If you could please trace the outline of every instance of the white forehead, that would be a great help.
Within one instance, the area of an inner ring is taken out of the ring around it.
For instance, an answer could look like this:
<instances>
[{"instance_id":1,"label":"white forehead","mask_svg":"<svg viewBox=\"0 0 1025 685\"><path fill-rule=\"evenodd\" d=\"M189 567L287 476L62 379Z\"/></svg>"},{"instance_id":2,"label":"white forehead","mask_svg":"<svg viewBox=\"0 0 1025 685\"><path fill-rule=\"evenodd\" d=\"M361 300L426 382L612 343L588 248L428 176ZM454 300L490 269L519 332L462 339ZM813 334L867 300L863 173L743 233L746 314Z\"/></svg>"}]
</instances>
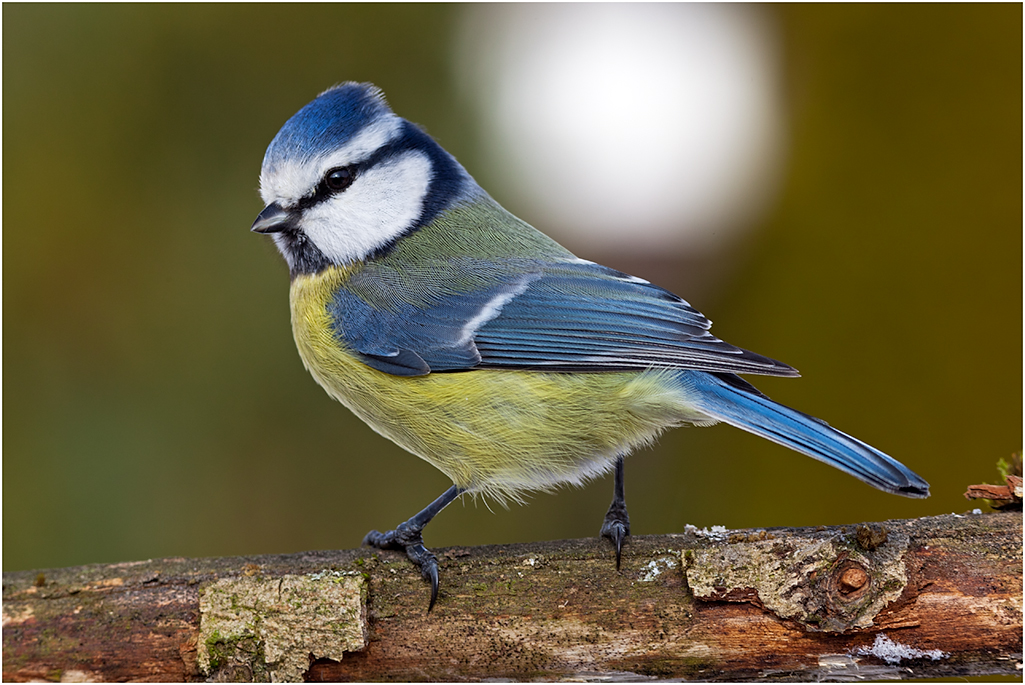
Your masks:
<instances>
[{"instance_id":1,"label":"white forehead","mask_svg":"<svg viewBox=\"0 0 1025 685\"><path fill-rule=\"evenodd\" d=\"M272 165L265 163L260 176L260 194L266 205L276 202L287 208L292 206L301 198L308 195L319 182L327 170L362 162L397 136L401 130L402 119L391 112L376 119L360 131L342 146L311 158L298 156L277 161Z\"/></svg>"}]
</instances>

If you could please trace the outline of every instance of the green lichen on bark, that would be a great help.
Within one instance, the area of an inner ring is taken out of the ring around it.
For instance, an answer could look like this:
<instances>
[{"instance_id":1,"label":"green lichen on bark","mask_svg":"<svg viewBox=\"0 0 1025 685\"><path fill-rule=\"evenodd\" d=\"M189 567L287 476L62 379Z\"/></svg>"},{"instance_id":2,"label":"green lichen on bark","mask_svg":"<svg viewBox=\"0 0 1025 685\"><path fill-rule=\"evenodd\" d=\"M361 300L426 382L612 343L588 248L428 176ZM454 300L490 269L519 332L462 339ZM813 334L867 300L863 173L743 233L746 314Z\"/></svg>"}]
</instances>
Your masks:
<instances>
[{"instance_id":1,"label":"green lichen on bark","mask_svg":"<svg viewBox=\"0 0 1025 685\"><path fill-rule=\"evenodd\" d=\"M873 538L874 547L866 549L857 538L843 534L826 537L805 537L795 536L749 541L722 541L709 548L691 551L681 556L688 585L697 599L715 601L746 601L760 604L781 618L800 622L808 631L835 632L872 626L874 618L884 607L899 598L908 581L903 558L909 543L907 535L892 532L884 538ZM841 575L850 568L858 569L864 579L860 587L852 588L843 584Z\"/></svg>"},{"instance_id":2,"label":"green lichen on bark","mask_svg":"<svg viewBox=\"0 0 1025 685\"><path fill-rule=\"evenodd\" d=\"M290 575L269 579L243 576L218 580L204 587L200 599L200 633L198 643L198 661L200 670L216 679L291 682L301 681L310 664L310 656L341 661L344 653L362 650L367 644L366 583L362 575L330 571L304 575Z\"/></svg>"}]
</instances>

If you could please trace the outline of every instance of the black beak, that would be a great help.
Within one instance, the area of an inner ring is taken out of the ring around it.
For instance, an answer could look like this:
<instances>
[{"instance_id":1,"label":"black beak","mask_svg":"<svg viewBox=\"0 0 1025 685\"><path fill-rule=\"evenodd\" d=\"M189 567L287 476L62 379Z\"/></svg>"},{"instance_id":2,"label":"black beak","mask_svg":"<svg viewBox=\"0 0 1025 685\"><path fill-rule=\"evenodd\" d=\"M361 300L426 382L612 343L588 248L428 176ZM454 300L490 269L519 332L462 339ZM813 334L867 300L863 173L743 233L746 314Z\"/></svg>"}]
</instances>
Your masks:
<instances>
[{"instance_id":1,"label":"black beak","mask_svg":"<svg viewBox=\"0 0 1025 685\"><path fill-rule=\"evenodd\" d=\"M251 227L251 231L263 234L277 233L293 227L293 216L279 205L276 203L271 203L262 210Z\"/></svg>"}]
</instances>

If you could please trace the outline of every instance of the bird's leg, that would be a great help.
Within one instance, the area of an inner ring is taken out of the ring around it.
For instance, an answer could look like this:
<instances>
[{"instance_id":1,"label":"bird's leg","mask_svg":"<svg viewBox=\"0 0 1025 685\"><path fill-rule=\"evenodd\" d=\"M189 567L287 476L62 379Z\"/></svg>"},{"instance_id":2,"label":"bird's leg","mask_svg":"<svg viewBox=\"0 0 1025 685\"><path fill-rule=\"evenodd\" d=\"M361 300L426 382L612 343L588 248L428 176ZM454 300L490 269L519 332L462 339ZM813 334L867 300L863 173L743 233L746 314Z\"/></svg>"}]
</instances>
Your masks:
<instances>
[{"instance_id":1,"label":"bird's leg","mask_svg":"<svg viewBox=\"0 0 1025 685\"><path fill-rule=\"evenodd\" d=\"M616 555L616 564L617 572L620 568L622 546L625 539L630 533L629 518L626 507L624 491L624 459L622 455L617 458L615 474L614 497L606 515L600 532L601 536L609 539L615 547Z\"/></svg>"},{"instance_id":2,"label":"bird's leg","mask_svg":"<svg viewBox=\"0 0 1025 685\"><path fill-rule=\"evenodd\" d=\"M438 564L435 555L423 546L422 529L443 509L466 490L453 485L444 493L412 518L398 525L396 529L383 533L373 530L365 536L362 544L380 549L403 550L411 561L420 569L423 578L431 583L431 595L428 613L432 610L437 598L439 585Z\"/></svg>"}]
</instances>

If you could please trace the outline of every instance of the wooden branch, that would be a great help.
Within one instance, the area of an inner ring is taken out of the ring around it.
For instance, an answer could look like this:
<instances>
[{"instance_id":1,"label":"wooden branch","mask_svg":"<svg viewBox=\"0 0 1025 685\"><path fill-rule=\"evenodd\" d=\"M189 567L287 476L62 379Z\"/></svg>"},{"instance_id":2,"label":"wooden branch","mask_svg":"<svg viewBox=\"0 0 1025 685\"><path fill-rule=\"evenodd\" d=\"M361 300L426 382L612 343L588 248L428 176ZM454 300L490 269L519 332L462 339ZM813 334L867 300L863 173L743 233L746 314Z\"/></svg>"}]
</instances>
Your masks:
<instances>
[{"instance_id":1,"label":"wooden branch","mask_svg":"<svg viewBox=\"0 0 1025 685\"><path fill-rule=\"evenodd\" d=\"M625 546L622 572L616 573L610 547L597 539L439 550L442 587L436 610L426 616L428 589L403 554L365 549L277 556L206 559L175 559L3 574L3 680L339 680L634 679L638 676L711 680L841 680L1022 674L1022 519L1019 513L937 517L833 528L738 531L688 529L684 534L630 538Z\"/></svg>"}]
</instances>

